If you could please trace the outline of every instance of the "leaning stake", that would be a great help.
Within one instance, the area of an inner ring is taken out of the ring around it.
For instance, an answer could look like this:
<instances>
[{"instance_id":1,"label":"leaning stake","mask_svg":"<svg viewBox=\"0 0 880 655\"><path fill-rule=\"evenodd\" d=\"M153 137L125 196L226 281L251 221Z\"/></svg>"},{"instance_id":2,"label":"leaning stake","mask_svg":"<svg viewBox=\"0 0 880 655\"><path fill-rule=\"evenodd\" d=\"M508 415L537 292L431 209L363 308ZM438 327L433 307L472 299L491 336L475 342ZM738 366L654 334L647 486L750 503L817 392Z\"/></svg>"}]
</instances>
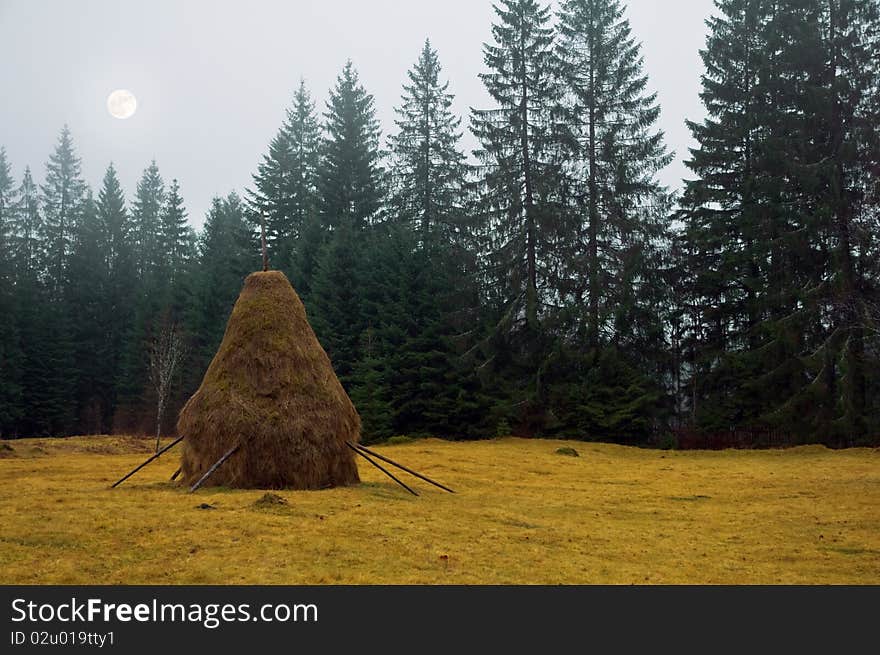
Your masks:
<instances>
[{"instance_id":1,"label":"leaning stake","mask_svg":"<svg viewBox=\"0 0 880 655\"><path fill-rule=\"evenodd\" d=\"M417 496L420 495L396 477L386 469L373 460L367 455L354 446L350 442L346 442L346 445L357 454L364 458L374 466L383 472L392 479L412 494Z\"/></svg>"},{"instance_id":2,"label":"leaning stake","mask_svg":"<svg viewBox=\"0 0 880 655\"><path fill-rule=\"evenodd\" d=\"M184 439L184 436L181 436L165 447L160 450L111 486L111 488L114 488L133 475L138 471L170 449Z\"/></svg>"},{"instance_id":3,"label":"leaning stake","mask_svg":"<svg viewBox=\"0 0 880 655\"><path fill-rule=\"evenodd\" d=\"M427 482L447 491L451 493L456 493L454 490L439 483L398 463L397 463L386 457L369 449L357 443L356 448L376 457Z\"/></svg>"},{"instance_id":4,"label":"leaning stake","mask_svg":"<svg viewBox=\"0 0 880 655\"><path fill-rule=\"evenodd\" d=\"M241 447L241 444L239 443L222 456L190 489L190 493L192 493L198 489L215 471Z\"/></svg>"}]
</instances>

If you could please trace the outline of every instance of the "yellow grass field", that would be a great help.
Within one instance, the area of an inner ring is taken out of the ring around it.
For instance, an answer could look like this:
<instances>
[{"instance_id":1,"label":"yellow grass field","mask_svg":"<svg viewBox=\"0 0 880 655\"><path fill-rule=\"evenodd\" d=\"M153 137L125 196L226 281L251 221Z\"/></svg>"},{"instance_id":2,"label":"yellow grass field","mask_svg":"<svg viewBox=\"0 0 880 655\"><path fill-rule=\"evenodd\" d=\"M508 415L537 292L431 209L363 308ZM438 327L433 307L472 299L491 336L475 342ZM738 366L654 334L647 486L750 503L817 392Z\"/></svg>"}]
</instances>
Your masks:
<instances>
[{"instance_id":1,"label":"yellow grass field","mask_svg":"<svg viewBox=\"0 0 880 655\"><path fill-rule=\"evenodd\" d=\"M168 481L179 460L173 450L115 490L107 487L150 454L150 441L121 436L11 441L11 451L0 445L0 583L123 584L593 584L880 583L880 451L868 449L835 452L814 446L783 451L664 452L595 444L511 439L460 444L433 440L376 448L382 453L457 489L454 496L405 475L422 496L413 498L361 459L362 486L313 492L278 492L289 504L260 506L262 492L204 488L192 495ZM561 446L574 446L581 457L565 457L554 452Z\"/></svg>"}]
</instances>

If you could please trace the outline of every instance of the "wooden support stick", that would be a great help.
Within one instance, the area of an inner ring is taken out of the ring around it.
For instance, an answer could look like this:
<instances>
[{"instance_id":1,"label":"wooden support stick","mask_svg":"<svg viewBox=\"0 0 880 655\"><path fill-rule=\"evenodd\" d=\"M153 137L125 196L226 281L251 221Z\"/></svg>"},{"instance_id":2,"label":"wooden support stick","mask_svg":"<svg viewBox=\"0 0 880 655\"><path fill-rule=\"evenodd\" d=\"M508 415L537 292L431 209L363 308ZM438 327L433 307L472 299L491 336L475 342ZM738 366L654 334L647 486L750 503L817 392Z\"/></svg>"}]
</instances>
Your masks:
<instances>
[{"instance_id":1,"label":"wooden support stick","mask_svg":"<svg viewBox=\"0 0 880 655\"><path fill-rule=\"evenodd\" d=\"M380 470L412 494L417 496L420 495L396 477L386 469L373 460L367 455L354 446L350 442L346 442L346 445L357 454L363 457L374 466Z\"/></svg>"},{"instance_id":2,"label":"wooden support stick","mask_svg":"<svg viewBox=\"0 0 880 655\"><path fill-rule=\"evenodd\" d=\"M190 489L190 493L192 493L198 489L216 470L236 452L237 452L242 445L239 443L223 455Z\"/></svg>"},{"instance_id":3,"label":"wooden support stick","mask_svg":"<svg viewBox=\"0 0 880 655\"><path fill-rule=\"evenodd\" d=\"M264 212L260 212L261 226L261 240L262 256L263 272L268 271L268 267L269 265L268 260L266 239L265 228L265 217L263 213Z\"/></svg>"},{"instance_id":4,"label":"wooden support stick","mask_svg":"<svg viewBox=\"0 0 880 655\"><path fill-rule=\"evenodd\" d=\"M181 436L168 445L157 452L122 478L112 485L111 488L114 488L133 475L147 465L159 457L164 453L179 443L185 438Z\"/></svg>"},{"instance_id":5,"label":"wooden support stick","mask_svg":"<svg viewBox=\"0 0 880 655\"><path fill-rule=\"evenodd\" d=\"M170 481L174 481L180 474L182 470L182 467L179 467L170 478Z\"/></svg>"},{"instance_id":6,"label":"wooden support stick","mask_svg":"<svg viewBox=\"0 0 880 655\"><path fill-rule=\"evenodd\" d=\"M402 465L382 455L371 450L360 444L356 444L355 447L359 450L363 451L380 459L425 481L451 493L456 493L454 490Z\"/></svg>"}]
</instances>

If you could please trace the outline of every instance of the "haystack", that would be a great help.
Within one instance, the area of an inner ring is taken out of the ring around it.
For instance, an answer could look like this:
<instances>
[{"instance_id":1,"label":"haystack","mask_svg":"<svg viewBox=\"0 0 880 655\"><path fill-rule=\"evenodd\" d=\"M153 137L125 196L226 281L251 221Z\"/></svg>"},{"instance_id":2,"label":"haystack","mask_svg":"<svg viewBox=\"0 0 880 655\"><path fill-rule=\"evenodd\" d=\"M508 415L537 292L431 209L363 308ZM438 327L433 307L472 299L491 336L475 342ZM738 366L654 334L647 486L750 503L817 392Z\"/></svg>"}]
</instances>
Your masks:
<instances>
[{"instance_id":1,"label":"haystack","mask_svg":"<svg viewBox=\"0 0 880 655\"><path fill-rule=\"evenodd\" d=\"M241 443L239 450L211 476L208 484L242 488L281 489L315 489L358 483L359 478L353 452L346 446L346 441L358 442L360 433L360 418L334 372L329 359L309 325L303 304L287 279L280 271L254 272L246 280L227 325L223 341L207 371L201 385L182 410L177 425L179 434L184 435L181 471L184 483L193 484L228 451Z\"/></svg>"}]
</instances>

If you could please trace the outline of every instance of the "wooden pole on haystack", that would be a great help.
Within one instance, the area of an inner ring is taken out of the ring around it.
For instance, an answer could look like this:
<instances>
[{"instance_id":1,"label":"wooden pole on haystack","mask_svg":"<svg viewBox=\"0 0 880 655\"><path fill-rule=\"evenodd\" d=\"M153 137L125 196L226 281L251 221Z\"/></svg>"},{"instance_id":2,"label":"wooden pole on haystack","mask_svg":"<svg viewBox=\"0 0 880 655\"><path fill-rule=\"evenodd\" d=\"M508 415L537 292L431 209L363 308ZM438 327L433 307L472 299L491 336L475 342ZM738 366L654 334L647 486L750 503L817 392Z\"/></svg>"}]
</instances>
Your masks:
<instances>
[{"instance_id":1,"label":"wooden pole on haystack","mask_svg":"<svg viewBox=\"0 0 880 655\"><path fill-rule=\"evenodd\" d=\"M263 270L264 272L268 271L269 264L268 260L265 227L265 216L263 212L260 213L261 229L261 238L262 258Z\"/></svg>"},{"instance_id":2,"label":"wooden pole on haystack","mask_svg":"<svg viewBox=\"0 0 880 655\"><path fill-rule=\"evenodd\" d=\"M349 442L345 443L351 450L365 459L413 495L417 496L420 495L387 470Z\"/></svg>"},{"instance_id":3,"label":"wooden pole on haystack","mask_svg":"<svg viewBox=\"0 0 880 655\"><path fill-rule=\"evenodd\" d=\"M213 465L208 470L190 489L190 493L192 493L199 489L204 482L224 463L234 454L238 451L241 446L241 442L227 452Z\"/></svg>"},{"instance_id":4,"label":"wooden pole on haystack","mask_svg":"<svg viewBox=\"0 0 880 655\"><path fill-rule=\"evenodd\" d=\"M402 470L407 472L416 477L421 479L450 493L456 493L454 490L427 477L380 454L367 448L360 444L354 444L346 442L350 448L355 449L363 453L367 453Z\"/></svg>"},{"instance_id":5,"label":"wooden pole on haystack","mask_svg":"<svg viewBox=\"0 0 880 655\"><path fill-rule=\"evenodd\" d=\"M176 439L171 443L157 452L137 467L115 483L110 488L114 488L133 475L148 464L156 459L176 445L181 442L185 437L181 436Z\"/></svg>"}]
</instances>

